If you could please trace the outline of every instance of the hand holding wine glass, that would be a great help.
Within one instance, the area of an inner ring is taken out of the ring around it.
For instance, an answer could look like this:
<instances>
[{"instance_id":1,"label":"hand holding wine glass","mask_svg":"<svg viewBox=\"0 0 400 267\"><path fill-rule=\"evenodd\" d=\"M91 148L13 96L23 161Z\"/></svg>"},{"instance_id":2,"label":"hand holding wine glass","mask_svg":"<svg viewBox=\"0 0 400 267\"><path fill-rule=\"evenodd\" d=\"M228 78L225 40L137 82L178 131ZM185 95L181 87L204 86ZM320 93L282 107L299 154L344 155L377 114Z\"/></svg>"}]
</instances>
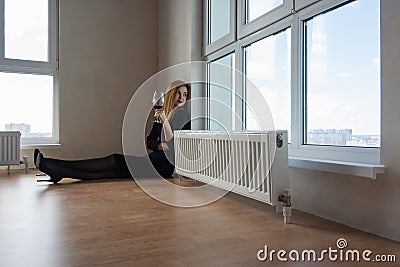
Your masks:
<instances>
[{"instance_id":1,"label":"hand holding wine glass","mask_svg":"<svg viewBox=\"0 0 400 267\"><path fill-rule=\"evenodd\" d=\"M153 99L152 101L153 105L156 110L161 110L163 108L164 104L164 92L160 91L155 91L153 95ZM155 122L160 123L162 123L159 118L158 115L155 119Z\"/></svg>"}]
</instances>

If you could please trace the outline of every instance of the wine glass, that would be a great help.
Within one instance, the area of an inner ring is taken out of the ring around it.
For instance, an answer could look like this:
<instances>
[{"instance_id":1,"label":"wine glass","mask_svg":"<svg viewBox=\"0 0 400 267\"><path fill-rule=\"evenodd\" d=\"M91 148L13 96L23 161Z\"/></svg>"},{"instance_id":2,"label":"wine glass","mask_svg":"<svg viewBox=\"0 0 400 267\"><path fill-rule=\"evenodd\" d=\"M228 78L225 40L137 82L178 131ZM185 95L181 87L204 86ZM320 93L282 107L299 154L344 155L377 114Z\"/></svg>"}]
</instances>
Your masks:
<instances>
[{"instance_id":1,"label":"wine glass","mask_svg":"<svg viewBox=\"0 0 400 267\"><path fill-rule=\"evenodd\" d=\"M162 109L164 104L164 92L160 91L155 91L153 95L153 98L152 102L155 109ZM161 123L160 119L157 117L156 117L154 122Z\"/></svg>"}]
</instances>

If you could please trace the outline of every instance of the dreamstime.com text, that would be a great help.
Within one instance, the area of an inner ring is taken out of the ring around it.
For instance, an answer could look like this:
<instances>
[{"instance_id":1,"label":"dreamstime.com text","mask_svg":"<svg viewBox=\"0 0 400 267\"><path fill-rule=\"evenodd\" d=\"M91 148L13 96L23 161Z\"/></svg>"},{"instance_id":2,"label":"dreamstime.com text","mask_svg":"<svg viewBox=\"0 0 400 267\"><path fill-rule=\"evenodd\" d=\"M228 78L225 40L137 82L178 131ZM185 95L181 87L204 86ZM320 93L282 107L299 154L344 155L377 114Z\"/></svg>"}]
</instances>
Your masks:
<instances>
[{"instance_id":1,"label":"dreamstime.com text","mask_svg":"<svg viewBox=\"0 0 400 267\"><path fill-rule=\"evenodd\" d=\"M277 261L286 262L290 261L295 262L303 262L307 261L314 262L328 260L334 262L338 261L343 262L396 262L396 255L392 254L375 254L369 249L362 250L354 249L347 249L348 244L346 239L342 238L339 238L336 243L336 247L329 247L320 251L317 251L313 249L297 250L294 249L289 251L282 249L278 250L272 249L269 250L267 245L262 249L257 252L257 259L260 261Z\"/></svg>"}]
</instances>

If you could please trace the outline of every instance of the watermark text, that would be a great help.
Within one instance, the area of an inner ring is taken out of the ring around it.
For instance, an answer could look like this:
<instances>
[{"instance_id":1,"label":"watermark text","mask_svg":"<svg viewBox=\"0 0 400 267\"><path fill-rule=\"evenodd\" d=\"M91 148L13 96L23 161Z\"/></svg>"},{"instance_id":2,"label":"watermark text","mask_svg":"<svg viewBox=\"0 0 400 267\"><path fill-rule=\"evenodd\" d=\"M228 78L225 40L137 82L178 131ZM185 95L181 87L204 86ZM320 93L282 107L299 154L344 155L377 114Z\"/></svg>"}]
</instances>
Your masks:
<instances>
[{"instance_id":1,"label":"watermark text","mask_svg":"<svg viewBox=\"0 0 400 267\"><path fill-rule=\"evenodd\" d=\"M336 247L330 247L318 251L313 249L296 250L296 249L291 250L279 249L280 250L273 249L269 249L267 245L262 249L257 252L257 259L260 261L278 261L285 262L289 261L296 262L304 261L315 262L320 262L326 260L334 262L338 261L343 262L396 262L396 255L392 254L375 254L369 249L362 250L354 249L347 249L347 240L343 238L339 238L336 243Z\"/></svg>"}]
</instances>

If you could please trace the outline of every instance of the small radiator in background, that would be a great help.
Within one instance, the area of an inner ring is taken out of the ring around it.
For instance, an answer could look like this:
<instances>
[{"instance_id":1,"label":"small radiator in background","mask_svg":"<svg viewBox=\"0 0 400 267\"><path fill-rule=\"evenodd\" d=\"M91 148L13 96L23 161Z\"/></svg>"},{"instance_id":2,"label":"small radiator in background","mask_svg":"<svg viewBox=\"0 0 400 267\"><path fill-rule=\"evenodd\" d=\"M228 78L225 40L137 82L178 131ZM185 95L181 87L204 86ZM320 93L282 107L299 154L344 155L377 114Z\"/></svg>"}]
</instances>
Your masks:
<instances>
[{"instance_id":1,"label":"small radiator in background","mask_svg":"<svg viewBox=\"0 0 400 267\"><path fill-rule=\"evenodd\" d=\"M0 132L0 166L20 165L20 141L21 133L18 131L4 131Z\"/></svg>"},{"instance_id":2,"label":"small radiator in background","mask_svg":"<svg viewBox=\"0 0 400 267\"><path fill-rule=\"evenodd\" d=\"M288 150L287 147L287 131L231 132L197 131L177 131L174 133L175 143L175 163L177 175L185 176L206 183L273 205L277 205L280 196L289 186Z\"/></svg>"}]
</instances>

